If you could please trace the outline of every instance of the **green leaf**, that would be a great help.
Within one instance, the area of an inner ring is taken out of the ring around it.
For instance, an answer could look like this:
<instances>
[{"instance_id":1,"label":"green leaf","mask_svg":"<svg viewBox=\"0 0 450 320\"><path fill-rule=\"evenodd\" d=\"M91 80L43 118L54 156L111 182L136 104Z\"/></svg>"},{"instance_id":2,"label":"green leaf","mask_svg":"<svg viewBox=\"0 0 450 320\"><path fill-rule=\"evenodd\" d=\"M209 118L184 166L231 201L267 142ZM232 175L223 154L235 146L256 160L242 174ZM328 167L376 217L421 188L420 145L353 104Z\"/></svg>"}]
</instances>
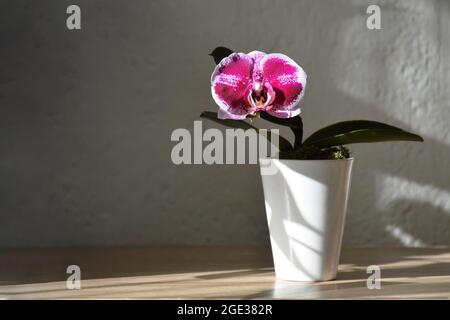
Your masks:
<instances>
[{"instance_id":1,"label":"green leaf","mask_svg":"<svg viewBox=\"0 0 450 320\"><path fill-rule=\"evenodd\" d=\"M260 117L265 120L270 122L284 126L286 126L290 127L290 128L294 134L294 149L296 150L301 147L303 135L303 124L302 119L300 115L290 118L278 118L271 115L265 112L260 112Z\"/></svg>"},{"instance_id":2,"label":"green leaf","mask_svg":"<svg viewBox=\"0 0 450 320\"><path fill-rule=\"evenodd\" d=\"M283 152L292 150L292 146L290 142L285 138L280 135L278 135L279 145L279 150ZM276 136L275 135L272 130L268 130L267 133L267 138L269 142L272 142L272 136ZM258 131L259 133L259 130Z\"/></svg>"},{"instance_id":3,"label":"green leaf","mask_svg":"<svg viewBox=\"0 0 450 320\"><path fill-rule=\"evenodd\" d=\"M241 120L219 119L217 113L215 112L205 111L201 113L200 117L208 119L220 124L230 127L234 128L238 128L246 130L251 129L257 130L259 129L246 122L242 120Z\"/></svg>"},{"instance_id":4,"label":"green leaf","mask_svg":"<svg viewBox=\"0 0 450 320\"><path fill-rule=\"evenodd\" d=\"M259 129L246 122L242 120L219 119L216 112L205 111L201 113L200 117L208 119L220 124L224 125L229 127L242 129L246 130L251 129L255 130L259 133ZM281 136L279 136L279 147L280 151L287 151L292 150L292 146L288 140ZM273 133L272 131L268 131L267 139L271 142Z\"/></svg>"},{"instance_id":5,"label":"green leaf","mask_svg":"<svg viewBox=\"0 0 450 320\"><path fill-rule=\"evenodd\" d=\"M221 46L216 48L208 55L212 56L216 64L219 64L222 59L229 56L229 55L233 53L233 52L231 49L224 47Z\"/></svg>"},{"instance_id":6,"label":"green leaf","mask_svg":"<svg viewBox=\"0 0 450 320\"><path fill-rule=\"evenodd\" d=\"M354 120L341 122L331 125L319 130L314 133L304 141L303 145L315 145L322 148L334 146L358 143L367 143L389 141L423 141L423 138L418 135L411 133L390 125L374 121L364 120Z\"/></svg>"},{"instance_id":7,"label":"green leaf","mask_svg":"<svg viewBox=\"0 0 450 320\"><path fill-rule=\"evenodd\" d=\"M291 128L303 128L303 125L301 117L299 115L291 118L278 118L271 115L265 112L260 112L260 117L265 120L273 123L281 125L290 127Z\"/></svg>"}]
</instances>

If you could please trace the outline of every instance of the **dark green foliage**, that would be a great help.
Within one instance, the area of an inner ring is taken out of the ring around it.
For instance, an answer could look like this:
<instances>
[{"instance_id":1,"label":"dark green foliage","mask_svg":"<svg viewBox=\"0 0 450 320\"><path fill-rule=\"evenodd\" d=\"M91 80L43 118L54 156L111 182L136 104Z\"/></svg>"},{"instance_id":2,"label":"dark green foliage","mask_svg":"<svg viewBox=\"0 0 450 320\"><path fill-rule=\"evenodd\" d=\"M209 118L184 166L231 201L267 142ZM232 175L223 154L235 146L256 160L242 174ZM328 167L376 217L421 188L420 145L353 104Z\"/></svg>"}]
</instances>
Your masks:
<instances>
[{"instance_id":1,"label":"dark green foliage","mask_svg":"<svg viewBox=\"0 0 450 320\"><path fill-rule=\"evenodd\" d=\"M357 143L363 143L389 141L423 141L423 138L417 135L383 123L366 120L361 120L347 121L334 124L317 131L302 143L303 127L302 121L300 116L287 119L276 118L264 112L260 113L261 118L279 125L289 126L294 134L295 140L293 148L288 140L281 136L279 138L280 159L316 160L325 159L343 159L351 157L348 149L342 145ZM201 117L206 118L226 126L247 130L251 129L260 130L243 120L228 120L218 119L216 112L206 112L201 113ZM272 134L269 130L269 141L272 141Z\"/></svg>"},{"instance_id":2,"label":"dark green foliage","mask_svg":"<svg viewBox=\"0 0 450 320\"><path fill-rule=\"evenodd\" d=\"M345 159L350 157L350 152L344 145L359 143L367 143L389 141L423 141L423 138L418 135L411 133L390 125L374 121L366 120L355 120L336 123L319 130L303 141L303 127L302 118L299 116L284 119L275 117L265 112L260 112L259 116L265 120L280 125L289 127L292 131L294 135L294 146L288 140L279 136L280 147L280 159L300 159L305 160L328 159ZM226 126L247 130L252 129L257 131L260 130L243 120L223 120L217 118L217 113L205 111L201 115L202 118L206 118ZM210 54L217 65L221 60L234 52L226 47L216 47ZM273 133L269 132L269 142L271 140Z\"/></svg>"},{"instance_id":3,"label":"dark green foliage","mask_svg":"<svg viewBox=\"0 0 450 320\"><path fill-rule=\"evenodd\" d=\"M361 120L354 120L341 122L331 125L319 130L314 133L304 141L304 145L315 145L323 148L340 145L359 143L365 143L389 141L423 141L423 138L415 134L408 132L396 127L375 121Z\"/></svg>"},{"instance_id":4,"label":"dark green foliage","mask_svg":"<svg viewBox=\"0 0 450 320\"><path fill-rule=\"evenodd\" d=\"M265 112L261 112L260 115L261 118L267 121L284 126L289 126L292 131L294 135L294 149L296 149L300 147L302 142L303 134L303 124L302 119L299 115L291 118L278 118L271 115Z\"/></svg>"},{"instance_id":5,"label":"dark green foliage","mask_svg":"<svg viewBox=\"0 0 450 320\"><path fill-rule=\"evenodd\" d=\"M219 64L222 59L229 56L229 55L233 53L234 52L230 49L225 47L218 47L216 48L208 55L212 56L216 64Z\"/></svg>"},{"instance_id":6,"label":"dark green foliage","mask_svg":"<svg viewBox=\"0 0 450 320\"><path fill-rule=\"evenodd\" d=\"M261 112L260 115L261 118L270 122L284 126L290 127L292 129L303 129L303 125L302 120L300 116L296 116L291 118L278 118L271 115L265 112Z\"/></svg>"},{"instance_id":7,"label":"dark green foliage","mask_svg":"<svg viewBox=\"0 0 450 320\"><path fill-rule=\"evenodd\" d=\"M245 129L243 130L251 129L258 130L258 129L247 122L242 120L241 120L219 119L217 113L215 112L207 111L203 111L200 116L201 118L205 118L211 120L215 122L229 127L236 128Z\"/></svg>"},{"instance_id":8,"label":"dark green foliage","mask_svg":"<svg viewBox=\"0 0 450 320\"><path fill-rule=\"evenodd\" d=\"M342 146L337 146L329 148L323 148L323 149L313 145L308 146L303 146L296 150L289 151L285 152L280 152L279 157L281 159L309 160L331 160L346 159L350 157L350 152L346 147Z\"/></svg>"},{"instance_id":9,"label":"dark green foliage","mask_svg":"<svg viewBox=\"0 0 450 320\"><path fill-rule=\"evenodd\" d=\"M230 127L235 128L246 130L251 129L255 130L259 133L259 129L255 127L243 120L239 120L219 119L216 112L204 111L200 116L200 117L208 119L220 124ZM292 146L289 141L281 136L279 136L279 149L282 151L288 151L292 150ZM272 136L274 133L268 130L268 135L267 139L272 142Z\"/></svg>"}]
</instances>

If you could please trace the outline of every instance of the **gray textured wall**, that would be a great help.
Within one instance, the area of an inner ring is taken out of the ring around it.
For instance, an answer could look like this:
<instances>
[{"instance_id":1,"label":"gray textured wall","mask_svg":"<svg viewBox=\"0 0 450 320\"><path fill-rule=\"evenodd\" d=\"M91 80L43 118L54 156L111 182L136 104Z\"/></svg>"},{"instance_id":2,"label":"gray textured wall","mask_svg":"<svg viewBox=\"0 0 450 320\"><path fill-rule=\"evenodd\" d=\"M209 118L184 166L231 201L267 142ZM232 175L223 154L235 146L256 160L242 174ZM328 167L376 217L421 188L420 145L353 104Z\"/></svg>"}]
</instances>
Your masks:
<instances>
[{"instance_id":1,"label":"gray textured wall","mask_svg":"<svg viewBox=\"0 0 450 320\"><path fill-rule=\"evenodd\" d=\"M423 135L427 143L391 143L354 146L355 168L344 240L347 244L392 244L415 245L450 244L450 90L450 5L448 1L338 1L334 0L236 1L5 1L0 1L0 246L90 245L109 244L138 245L180 243L259 243L268 241L260 178L257 166L174 166L170 160L172 130L182 127L192 129L193 122L203 109L216 110L209 89L209 78L214 66L207 53L220 43L244 52L257 49L269 52L283 52L300 63L308 74L309 81L302 105L306 134L335 121L363 118L385 121ZM82 11L82 31L71 32L65 28L66 6L73 3L80 4ZM382 31L369 31L366 27L366 7L375 2L382 8Z\"/></svg>"}]
</instances>

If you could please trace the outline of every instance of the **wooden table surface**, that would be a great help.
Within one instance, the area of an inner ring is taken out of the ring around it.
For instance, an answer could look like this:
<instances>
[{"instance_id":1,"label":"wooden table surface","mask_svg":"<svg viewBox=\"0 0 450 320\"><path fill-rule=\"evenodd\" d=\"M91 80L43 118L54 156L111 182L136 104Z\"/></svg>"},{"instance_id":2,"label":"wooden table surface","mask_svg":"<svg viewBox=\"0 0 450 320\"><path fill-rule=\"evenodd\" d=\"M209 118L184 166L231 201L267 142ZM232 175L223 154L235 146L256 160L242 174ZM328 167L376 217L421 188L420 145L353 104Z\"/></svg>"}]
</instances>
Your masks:
<instances>
[{"instance_id":1,"label":"wooden table surface","mask_svg":"<svg viewBox=\"0 0 450 320\"><path fill-rule=\"evenodd\" d=\"M220 299L263 299L270 298L293 299L370 299L374 298L391 299L450 299L450 248L343 248L337 281L304 283L275 280L270 248L253 246L208 246L204 247L164 247L138 248L134 247L17 249L0 249L0 298L5 299ZM66 289L67 269L68 265L78 265L81 269L81 290L70 290ZM368 265L378 265L381 269L381 289L367 289Z\"/></svg>"}]
</instances>

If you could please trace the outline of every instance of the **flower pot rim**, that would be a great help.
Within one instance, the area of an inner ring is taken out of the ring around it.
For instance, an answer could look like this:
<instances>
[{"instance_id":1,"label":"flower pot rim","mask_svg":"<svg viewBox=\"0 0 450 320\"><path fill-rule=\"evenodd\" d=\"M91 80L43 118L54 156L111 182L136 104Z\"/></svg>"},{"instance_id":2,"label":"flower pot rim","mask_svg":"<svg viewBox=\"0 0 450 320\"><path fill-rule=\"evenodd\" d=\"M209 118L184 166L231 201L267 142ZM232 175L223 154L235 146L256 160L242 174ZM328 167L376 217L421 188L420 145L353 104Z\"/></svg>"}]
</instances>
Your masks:
<instances>
[{"instance_id":1,"label":"flower pot rim","mask_svg":"<svg viewBox=\"0 0 450 320\"><path fill-rule=\"evenodd\" d=\"M268 160L273 160L286 161L291 162L289 161L296 162L301 162L299 161L310 162L331 162L335 161L336 162L344 162L353 161L354 159L354 157L349 157L351 158L341 159L289 159L271 158L259 158L261 161L261 159Z\"/></svg>"}]
</instances>

